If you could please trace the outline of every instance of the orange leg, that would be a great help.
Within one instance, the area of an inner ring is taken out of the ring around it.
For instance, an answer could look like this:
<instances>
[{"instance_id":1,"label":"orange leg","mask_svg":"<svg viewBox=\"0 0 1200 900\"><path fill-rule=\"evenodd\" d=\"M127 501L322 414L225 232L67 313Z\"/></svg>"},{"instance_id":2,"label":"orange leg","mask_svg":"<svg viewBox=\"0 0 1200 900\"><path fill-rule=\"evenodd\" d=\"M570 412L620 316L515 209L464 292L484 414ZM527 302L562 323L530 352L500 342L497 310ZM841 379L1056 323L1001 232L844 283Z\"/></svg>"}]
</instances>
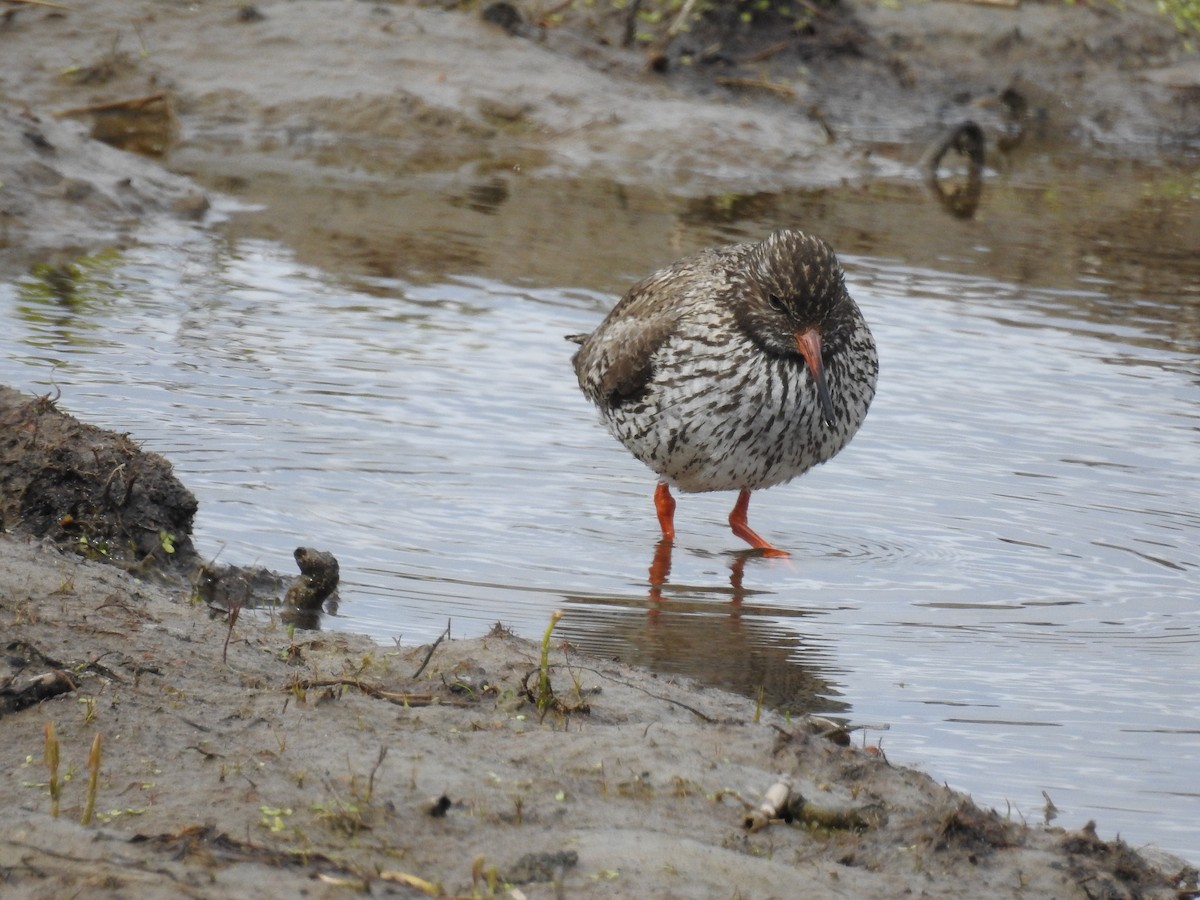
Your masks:
<instances>
[{"instance_id":1,"label":"orange leg","mask_svg":"<svg viewBox=\"0 0 1200 900\"><path fill-rule=\"evenodd\" d=\"M675 531L673 523L673 519L676 503L670 492L667 482L659 481L655 491L654 500L657 514L663 537L668 541L674 541Z\"/></svg>"},{"instance_id":2,"label":"orange leg","mask_svg":"<svg viewBox=\"0 0 1200 900\"><path fill-rule=\"evenodd\" d=\"M750 490L741 490L736 503L729 517L729 524L734 534L748 543L753 547L763 551L763 555L769 557L789 557L788 552L777 548L772 545L750 528L747 521L747 514L750 495Z\"/></svg>"}]
</instances>

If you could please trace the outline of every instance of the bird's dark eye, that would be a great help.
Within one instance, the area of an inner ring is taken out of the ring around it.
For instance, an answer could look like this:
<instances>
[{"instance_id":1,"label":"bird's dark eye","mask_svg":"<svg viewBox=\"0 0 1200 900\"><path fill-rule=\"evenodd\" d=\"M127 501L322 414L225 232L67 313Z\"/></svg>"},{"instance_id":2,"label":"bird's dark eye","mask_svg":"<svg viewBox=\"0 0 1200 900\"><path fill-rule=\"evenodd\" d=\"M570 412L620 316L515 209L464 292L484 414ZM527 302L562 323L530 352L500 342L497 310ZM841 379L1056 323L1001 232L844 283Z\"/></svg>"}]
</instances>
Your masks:
<instances>
[{"instance_id":1,"label":"bird's dark eye","mask_svg":"<svg viewBox=\"0 0 1200 900\"><path fill-rule=\"evenodd\" d=\"M783 299L779 296L775 294L769 294L767 300L770 307L775 311L781 313L785 311L785 307Z\"/></svg>"}]
</instances>

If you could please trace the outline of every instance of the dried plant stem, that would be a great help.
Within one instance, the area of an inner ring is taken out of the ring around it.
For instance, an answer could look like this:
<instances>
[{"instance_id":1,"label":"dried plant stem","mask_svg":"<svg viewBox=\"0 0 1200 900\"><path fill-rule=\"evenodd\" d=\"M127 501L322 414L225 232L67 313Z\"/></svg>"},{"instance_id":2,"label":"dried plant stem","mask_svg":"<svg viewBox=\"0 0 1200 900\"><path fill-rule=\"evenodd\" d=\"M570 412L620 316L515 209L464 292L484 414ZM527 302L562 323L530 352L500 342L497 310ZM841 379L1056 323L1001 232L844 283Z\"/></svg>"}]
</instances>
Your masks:
<instances>
[{"instance_id":1,"label":"dried plant stem","mask_svg":"<svg viewBox=\"0 0 1200 900\"><path fill-rule=\"evenodd\" d=\"M98 780L103 740L101 734L96 733L88 757L88 780L85 807L81 822L85 826L90 825L93 816L98 785Z\"/></svg>"},{"instance_id":2,"label":"dried plant stem","mask_svg":"<svg viewBox=\"0 0 1200 900\"><path fill-rule=\"evenodd\" d=\"M550 685L549 672L549 650L552 633L556 625L564 614L561 610L554 610L551 615L549 623L541 642L540 673L537 700L537 706L540 712L544 713L553 700L553 693Z\"/></svg>"},{"instance_id":3,"label":"dried plant stem","mask_svg":"<svg viewBox=\"0 0 1200 900\"><path fill-rule=\"evenodd\" d=\"M49 789L51 800L51 815L57 819L59 812L59 805L61 793L61 783L59 779L59 745L53 722L46 721L44 731L45 735L44 754L44 760L49 772Z\"/></svg>"},{"instance_id":4,"label":"dried plant stem","mask_svg":"<svg viewBox=\"0 0 1200 900\"><path fill-rule=\"evenodd\" d=\"M37 6L47 8L74 11L73 7L47 0L7 0L10 4Z\"/></svg>"},{"instance_id":5,"label":"dried plant stem","mask_svg":"<svg viewBox=\"0 0 1200 900\"><path fill-rule=\"evenodd\" d=\"M223 646L222 655L222 663L228 667L227 657L228 647L233 633L234 627L238 618L243 604L240 602L235 602L231 606L228 612L228 629Z\"/></svg>"}]
</instances>

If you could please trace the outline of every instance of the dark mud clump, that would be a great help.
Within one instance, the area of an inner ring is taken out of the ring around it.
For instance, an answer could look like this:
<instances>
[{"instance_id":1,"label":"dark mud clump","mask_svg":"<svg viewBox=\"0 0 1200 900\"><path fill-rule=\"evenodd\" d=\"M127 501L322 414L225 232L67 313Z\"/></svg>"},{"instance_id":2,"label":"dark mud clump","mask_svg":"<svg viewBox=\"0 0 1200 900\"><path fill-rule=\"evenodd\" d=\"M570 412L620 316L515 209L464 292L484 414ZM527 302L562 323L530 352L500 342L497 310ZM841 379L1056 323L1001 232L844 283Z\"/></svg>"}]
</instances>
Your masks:
<instances>
[{"instance_id":1,"label":"dark mud clump","mask_svg":"<svg viewBox=\"0 0 1200 900\"><path fill-rule=\"evenodd\" d=\"M114 433L81 422L59 410L49 396L32 397L0 385L0 528L47 538L60 547L90 558L105 560L141 574L150 570L187 573L197 564L191 537L193 518L197 510L197 499L175 476L171 464L161 456L141 450L128 435Z\"/></svg>"},{"instance_id":2,"label":"dark mud clump","mask_svg":"<svg viewBox=\"0 0 1200 900\"><path fill-rule=\"evenodd\" d=\"M243 608L278 607L282 595L282 618L284 623L305 629L318 629L323 612L336 614L339 603L337 592L340 568L336 557L331 553L308 547L299 547L292 553L301 574L290 581L284 576L261 566L224 565L211 561L200 566L194 578L196 594L210 609L232 613Z\"/></svg>"}]
</instances>

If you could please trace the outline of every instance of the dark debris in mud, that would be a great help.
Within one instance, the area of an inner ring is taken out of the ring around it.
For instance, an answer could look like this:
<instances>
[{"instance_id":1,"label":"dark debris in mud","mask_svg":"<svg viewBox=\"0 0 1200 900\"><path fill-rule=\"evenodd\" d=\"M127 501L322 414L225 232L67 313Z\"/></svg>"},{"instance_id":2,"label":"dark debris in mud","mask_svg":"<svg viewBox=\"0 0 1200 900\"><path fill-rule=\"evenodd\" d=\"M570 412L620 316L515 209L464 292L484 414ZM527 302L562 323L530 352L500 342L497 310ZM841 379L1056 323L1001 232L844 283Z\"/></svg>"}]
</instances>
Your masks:
<instances>
[{"instance_id":1,"label":"dark debris in mud","mask_svg":"<svg viewBox=\"0 0 1200 900\"><path fill-rule=\"evenodd\" d=\"M990 852L1019 845L1019 828L1012 822L1003 820L994 810L984 810L965 800L945 818L941 825L935 845L939 850L951 848L961 849L973 854Z\"/></svg>"},{"instance_id":2,"label":"dark debris in mud","mask_svg":"<svg viewBox=\"0 0 1200 900\"><path fill-rule=\"evenodd\" d=\"M1157 884L1175 888L1179 900L1194 900L1200 896L1197 880L1200 876L1196 869L1186 866L1168 877L1169 885L1164 885L1162 874L1150 866L1145 859L1131 848L1122 840L1104 841L1097 835L1095 822L1088 822L1081 830L1065 835L1061 846L1068 855L1072 877L1089 900L1137 900L1145 895L1146 886Z\"/></svg>"}]
</instances>

